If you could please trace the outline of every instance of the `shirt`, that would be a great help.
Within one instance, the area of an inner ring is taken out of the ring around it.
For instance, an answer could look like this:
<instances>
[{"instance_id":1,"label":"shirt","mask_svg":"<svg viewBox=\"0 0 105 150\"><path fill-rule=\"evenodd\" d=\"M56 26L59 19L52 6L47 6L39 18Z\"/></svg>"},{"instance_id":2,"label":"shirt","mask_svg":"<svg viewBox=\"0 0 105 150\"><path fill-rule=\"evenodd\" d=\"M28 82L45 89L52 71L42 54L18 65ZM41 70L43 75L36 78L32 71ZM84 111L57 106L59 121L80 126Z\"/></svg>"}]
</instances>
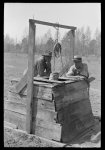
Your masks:
<instances>
[{"instance_id":1,"label":"shirt","mask_svg":"<svg viewBox=\"0 0 105 150\"><path fill-rule=\"evenodd\" d=\"M75 64L71 66L69 70L66 75L68 77L71 75L77 76L75 75L81 75L87 77L89 77L88 68L87 64L83 63L82 62L82 67L78 69L75 67Z\"/></svg>"},{"instance_id":2,"label":"shirt","mask_svg":"<svg viewBox=\"0 0 105 150\"><path fill-rule=\"evenodd\" d=\"M50 76L51 70L51 63L50 62L48 63L45 62L44 57L40 57L36 62L34 66L34 77L38 75L41 76ZM24 71L23 75L27 72L28 68Z\"/></svg>"}]
</instances>

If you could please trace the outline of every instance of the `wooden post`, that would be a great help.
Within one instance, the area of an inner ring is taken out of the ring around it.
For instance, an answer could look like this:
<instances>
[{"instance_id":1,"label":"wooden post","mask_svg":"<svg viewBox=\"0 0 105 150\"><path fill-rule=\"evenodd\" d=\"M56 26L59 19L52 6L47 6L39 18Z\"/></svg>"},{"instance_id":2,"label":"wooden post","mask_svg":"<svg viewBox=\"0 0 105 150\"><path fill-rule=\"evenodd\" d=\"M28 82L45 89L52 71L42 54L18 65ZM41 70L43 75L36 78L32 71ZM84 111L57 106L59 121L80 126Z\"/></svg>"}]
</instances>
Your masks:
<instances>
[{"instance_id":1,"label":"wooden post","mask_svg":"<svg viewBox=\"0 0 105 150\"><path fill-rule=\"evenodd\" d=\"M74 57L75 51L74 53L75 47L75 30L72 30L73 42L73 59Z\"/></svg>"},{"instance_id":2,"label":"wooden post","mask_svg":"<svg viewBox=\"0 0 105 150\"><path fill-rule=\"evenodd\" d=\"M75 30L71 30L70 39L70 46L72 54L72 59L74 57L74 53L75 45Z\"/></svg>"},{"instance_id":3,"label":"wooden post","mask_svg":"<svg viewBox=\"0 0 105 150\"><path fill-rule=\"evenodd\" d=\"M35 41L35 27L34 23L31 23L33 22L29 20L29 43L28 58L28 67L27 82L27 108L26 123L26 129L27 133L32 134L34 132L33 129L33 125L32 121L33 115L33 85L34 69L34 57Z\"/></svg>"}]
</instances>

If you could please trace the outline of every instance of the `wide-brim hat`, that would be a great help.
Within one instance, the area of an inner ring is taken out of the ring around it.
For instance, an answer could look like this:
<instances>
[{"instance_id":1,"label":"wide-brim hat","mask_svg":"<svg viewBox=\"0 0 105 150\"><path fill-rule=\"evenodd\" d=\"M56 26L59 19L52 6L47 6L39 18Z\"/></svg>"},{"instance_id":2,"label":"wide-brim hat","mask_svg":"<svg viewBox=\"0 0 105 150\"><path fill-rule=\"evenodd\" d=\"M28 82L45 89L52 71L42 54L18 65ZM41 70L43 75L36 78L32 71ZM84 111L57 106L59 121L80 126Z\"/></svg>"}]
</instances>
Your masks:
<instances>
[{"instance_id":1,"label":"wide-brim hat","mask_svg":"<svg viewBox=\"0 0 105 150\"><path fill-rule=\"evenodd\" d=\"M74 56L74 58L72 60L75 62L81 62L82 61L82 57L80 56Z\"/></svg>"},{"instance_id":2,"label":"wide-brim hat","mask_svg":"<svg viewBox=\"0 0 105 150\"><path fill-rule=\"evenodd\" d=\"M43 56L47 56L52 57L52 52L50 51L48 51L44 53Z\"/></svg>"}]
</instances>

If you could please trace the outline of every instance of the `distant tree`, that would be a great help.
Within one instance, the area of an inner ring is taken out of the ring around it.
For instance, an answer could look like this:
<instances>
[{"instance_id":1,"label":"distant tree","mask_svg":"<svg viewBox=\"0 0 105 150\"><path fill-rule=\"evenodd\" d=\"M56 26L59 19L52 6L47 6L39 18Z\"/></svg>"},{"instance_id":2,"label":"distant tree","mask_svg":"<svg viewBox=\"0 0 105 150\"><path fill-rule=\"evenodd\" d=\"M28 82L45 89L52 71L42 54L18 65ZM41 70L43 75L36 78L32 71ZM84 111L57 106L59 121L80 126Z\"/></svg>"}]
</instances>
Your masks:
<instances>
[{"instance_id":1,"label":"distant tree","mask_svg":"<svg viewBox=\"0 0 105 150\"><path fill-rule=\"evenodd\" d=\"M85 55L88 56L89 52L89 44L91 40L91 31L89 26L88 26L85 32Z\"/></svg>"},{"instance_id":2,"label":"distant tree","mask_svg":"<svg viewBox=\"0 0 105 150\"><path fill-rule=\"evenodd\" d=\"M81 46L82 48L81 39L81 33L80 29L77 29L75 33L75 48L74 53L75 55L79 55L83 53L82 52Z\"/></svg>"},{"instance_id":3,"label":"distant tree","mask_svg":"<svg viewBox=\"0 0 105 150\"><path fill-rule=\"evenodd\" d=\"M21 47L21 49L22 47L21 52L26 53L28 53L28 37L24 37L22 40Z\"/></svg>"},{"instance_id":4,"label":"distant tree","mask_svg":"<svg viewBox=\"0 0 105 150\"><path fill-rule=\"evenodd\" d=\"M100 32L98 28L96 28L96 30L94 34L94 38L96 41L95 54L96 56L100 56L101 54L101 30Z\"/></svg>"},{"instance_id":5,"label":"distant tree","mask_svg":"<svg viewBox=\"0 0 105 150\"><path fill-rule=\"evenodd\" d=\"M15 51L15 47L14 40L15 39L11 38L10 37L7 33L4 37L4 51L7 52L14 52Z\"/></svg>"},{"instance_id":6,"label":"distant tree","mask_svg":"<svg viewBox=\"0 0 105 150\"><path fill-rule=\"evenodd\" d=\"M94 55L96 50L97 41L94 39L92 39L89 44L89 55Z\"/></svg>"}]
</instances>

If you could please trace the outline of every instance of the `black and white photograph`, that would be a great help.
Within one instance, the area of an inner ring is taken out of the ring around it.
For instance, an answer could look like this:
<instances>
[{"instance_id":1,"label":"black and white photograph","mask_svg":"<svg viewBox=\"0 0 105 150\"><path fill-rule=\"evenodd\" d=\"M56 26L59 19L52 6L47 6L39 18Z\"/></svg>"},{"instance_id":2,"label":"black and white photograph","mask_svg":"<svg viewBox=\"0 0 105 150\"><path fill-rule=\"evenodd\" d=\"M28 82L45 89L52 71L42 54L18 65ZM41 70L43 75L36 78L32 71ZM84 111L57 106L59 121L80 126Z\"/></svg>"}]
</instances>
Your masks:
<instances>
[{"instance_id":1,"label":"black and white photograph","mask_svg":"<svg viewBox=\"0 0 105 150\"><path fill-rule=\"evenodd\" d=\"M4 106L3 110L4 116L3 122L4 126L4 147L52 147L85 148L101 148L101 3L96 2L90 3L23 3L17 2L6 3L5 1L4 6L4 73Z\"/></svg>"}]
</instances>

